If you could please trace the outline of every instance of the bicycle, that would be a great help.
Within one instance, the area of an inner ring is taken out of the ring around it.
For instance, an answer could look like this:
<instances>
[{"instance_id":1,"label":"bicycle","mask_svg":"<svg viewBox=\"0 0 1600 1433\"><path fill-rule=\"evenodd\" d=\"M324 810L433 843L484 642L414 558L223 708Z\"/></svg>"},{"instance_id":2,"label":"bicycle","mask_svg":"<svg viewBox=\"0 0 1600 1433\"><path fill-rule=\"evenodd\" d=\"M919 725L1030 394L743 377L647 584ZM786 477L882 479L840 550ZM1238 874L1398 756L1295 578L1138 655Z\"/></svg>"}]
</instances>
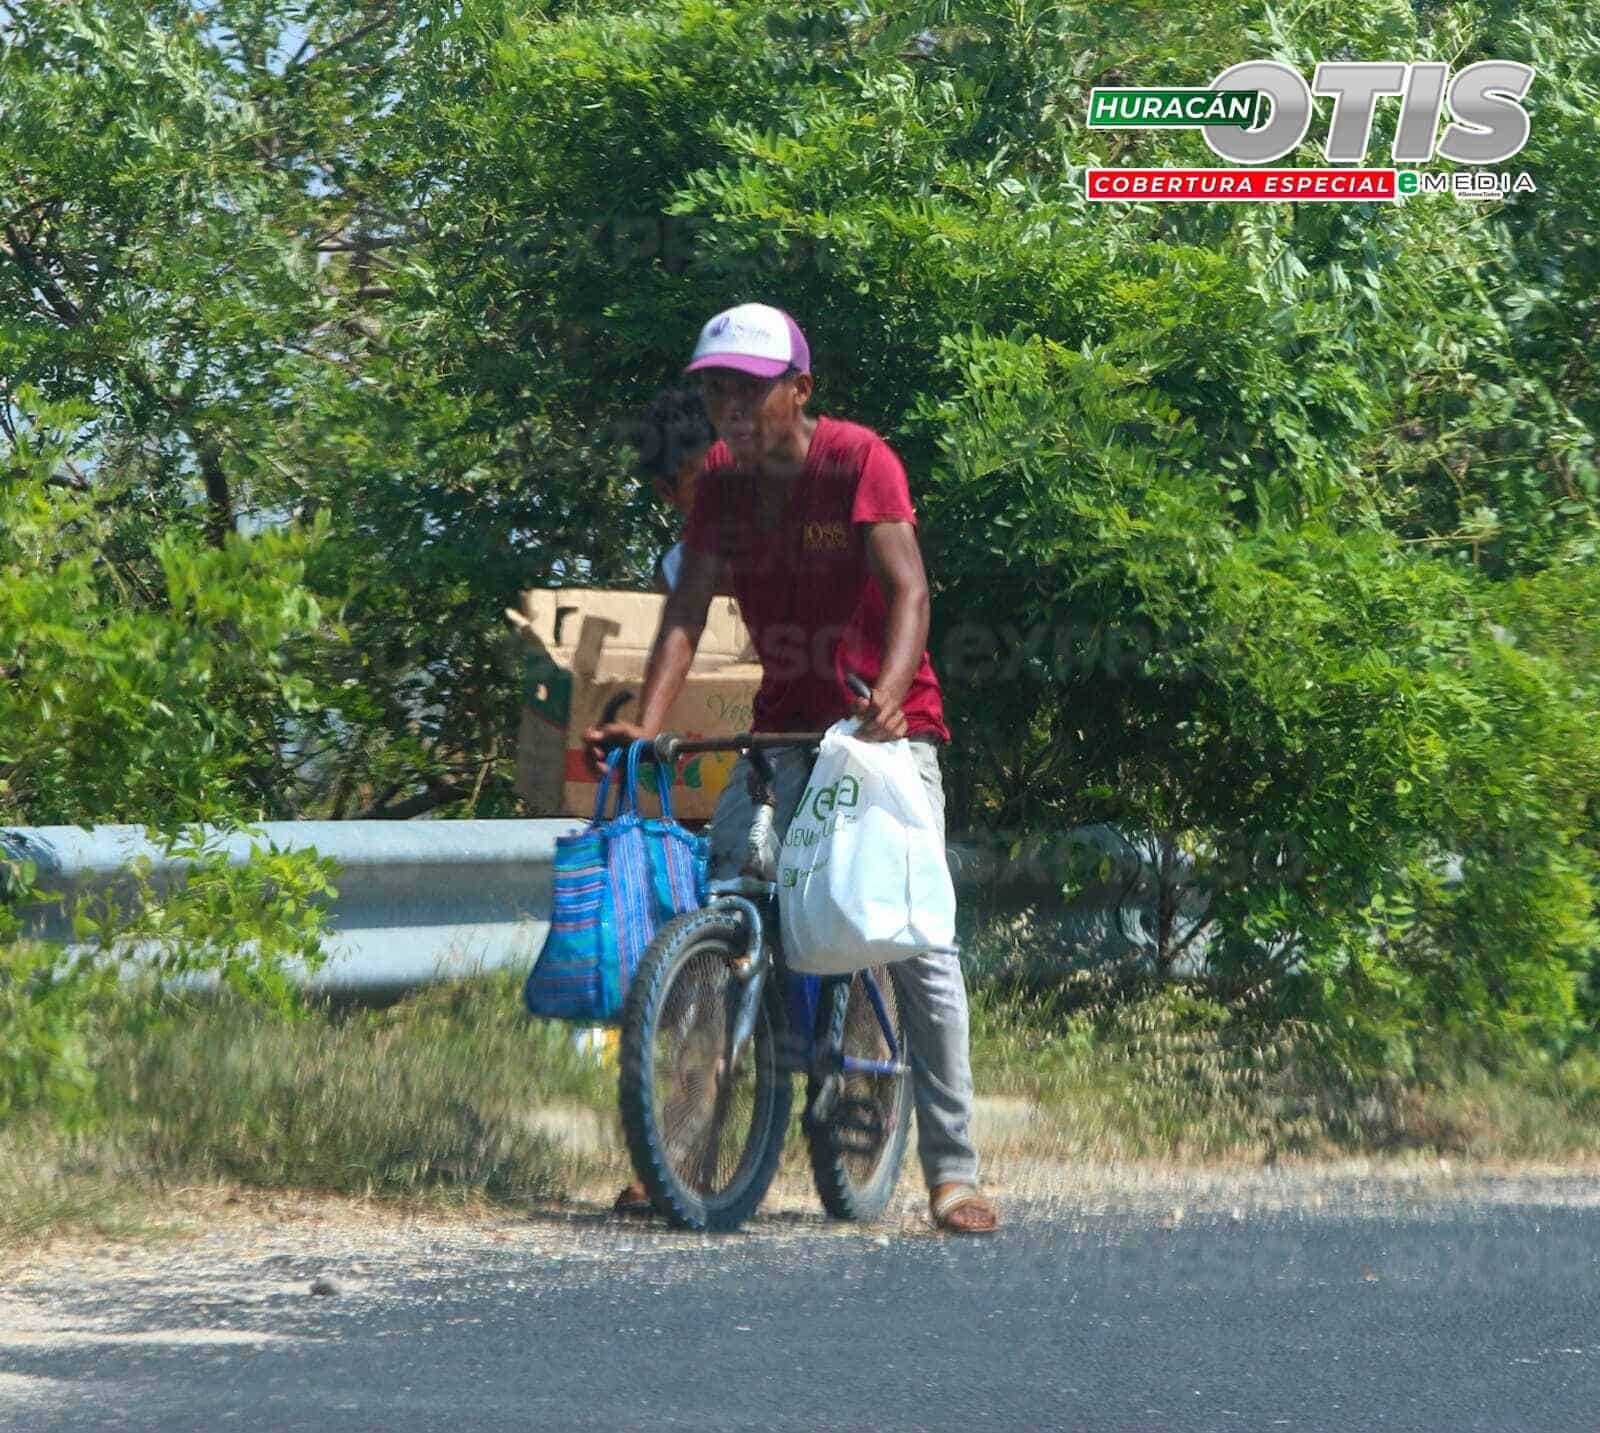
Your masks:
<instances>
[{"instance_id":1,"label":"bicycle","mask_svg":"<svg viewBox=\"0 0 1600 1433\"><path fill-rule=\"evenodd\" d=\"M907 1143L912 1096L896 976L888 965L833 978L789 972L778 932L776 874L766 848L775 813L776 791L768 750L818 746L823 733L745 733L723 738L689 739L662 732L651 744L666 763L694 752L735 751L750 758L753 815L740 874L708 882L709 903L662 926L641 957L627 993L622 1019L618 1102L633 1167L657 1211L679 1228L716 1231L735 1230L756 1210L771 1184L786 1142L793 1096L792 1075L807 1075L805 1130L815 1186L829 1215L867 1222L883 1214L897 1183Z\"/></svg>"}]
</instances>

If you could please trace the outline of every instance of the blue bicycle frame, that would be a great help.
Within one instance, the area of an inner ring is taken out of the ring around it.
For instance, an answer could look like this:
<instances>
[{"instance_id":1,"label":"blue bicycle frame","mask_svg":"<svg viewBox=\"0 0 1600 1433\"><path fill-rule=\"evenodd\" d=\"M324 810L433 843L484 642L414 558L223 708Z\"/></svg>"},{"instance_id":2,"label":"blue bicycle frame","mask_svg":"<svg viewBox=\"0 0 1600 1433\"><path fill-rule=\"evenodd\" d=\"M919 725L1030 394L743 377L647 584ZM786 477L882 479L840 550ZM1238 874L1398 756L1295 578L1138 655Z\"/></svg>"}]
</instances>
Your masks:
<instances>
[{"instance_id":1,"label":"blue bicycle frame","mask_svg":"<svg viewBox=\"0 0 1600 1433\"><path fill-rule=\"evenodd\" d=\"M786 972L788 1009L792 1032L802 1032L804 1056L809 1064L815 1055L815 1030L824 977ZM857 973L864 986L887 1045L889 1056L888 1061L868 1060L846 1055L841 1058L844 1073L894 1076L904 1073L898 1046L878 982L869 969ZM837 977L842 980L856 977Z\"/></svg>"}]
</instances>

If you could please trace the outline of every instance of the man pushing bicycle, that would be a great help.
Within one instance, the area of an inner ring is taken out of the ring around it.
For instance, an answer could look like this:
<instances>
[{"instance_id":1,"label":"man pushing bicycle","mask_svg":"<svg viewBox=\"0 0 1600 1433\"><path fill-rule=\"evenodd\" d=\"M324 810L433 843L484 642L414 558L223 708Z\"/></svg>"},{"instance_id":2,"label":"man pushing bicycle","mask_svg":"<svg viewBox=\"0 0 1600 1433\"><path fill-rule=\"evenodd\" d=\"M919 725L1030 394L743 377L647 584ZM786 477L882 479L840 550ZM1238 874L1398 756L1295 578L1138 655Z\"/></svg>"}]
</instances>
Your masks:
<instances>
[{"instance_id":1,"label":"man pushing bicycle","mask_svg":"<svg viewBox=\"0 0 1600 1433\"><path fill-rule=\"evenodd\" d=\"M699 374L704 405L718 439L707 454L684 535L681 568L666 600L646 671L637 723L611 722L585 731L588 760L597 772L608 745L657 735L687 676L720 579L729 579L763 667L751 726L755 732L825 728L846 715L859 718L858 736L869 741L907 738L942 832L945 803L937 749L949 740L938 682L926 651L930 602L906 476L898 457L880 435L861 425L805 412L813 387L807 341L790 315L766 304L745 303L717 315L704 325L686 371ZM956 954L937 951L898 961L923 1169L935 1225L951 1233L986 1233L998 1228L998 1210L977 1190L978 1160L969 1135L972 1106L967 994ZM738 873L752 821L746 758L740 758L719 800L711 825L710 875L714 879ZM810 755L790 746L771 753L777 794L772 836L774 858L808 779ZM618 1197L618 1210L643 1213L651 1207L643 1185L631 1185ZM852 697L845 680L847 670L868 678L870 697Z\"/></svg>"}]
</instances>

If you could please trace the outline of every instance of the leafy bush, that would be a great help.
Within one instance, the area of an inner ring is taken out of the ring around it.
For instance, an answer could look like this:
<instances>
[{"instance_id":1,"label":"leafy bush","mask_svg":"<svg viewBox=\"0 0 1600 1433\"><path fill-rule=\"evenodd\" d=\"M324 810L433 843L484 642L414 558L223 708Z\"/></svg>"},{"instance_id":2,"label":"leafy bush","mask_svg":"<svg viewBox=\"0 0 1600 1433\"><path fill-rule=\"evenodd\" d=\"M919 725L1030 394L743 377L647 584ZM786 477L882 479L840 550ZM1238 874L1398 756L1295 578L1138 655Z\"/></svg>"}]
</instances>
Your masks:
<instances>
[{"instance_id":1,"label":"leafy bush","mask_svg":"<svg viewBox=\"0 0 1600 1433\"><path fill-rule=\"evenodd\" d=\"M287 962L316 966L332 867L312 851L285 852L254 845L243 864L231 864L223 838L261 813L263 752L289 740L312 683L291 662L297 646L319 633L320 608L302 584L304 554L318 534L231 536L217 547L168 533L154 547L161 587L143 603L130 590L115 531L116 515L130 494L111 479L80 489L61 485L62 465L84 457L82 405L52 405L20 392L26 418L0 477L0 652L9 656L0 684L0 823L28 825L139 820L187 873L174 890L156 890L146 861L129 872L132 889L76 901L70 913L79 955L27 937L26 908L48 898L34 889L37 871L23 859L0 862L0 1009L7 1038L0 1059L0 1117L39 1103L76 1118L92 1108L88 1050L98 1014L136 949L153 971L171 978L214 970L230 988L288 1010L296 1001Z\"/></svg>"},{"instance_id":2,"label":"leafy bush","mask_svg":"<svg viewBox=\"0 0 1600 1433\"><path fill-rule=\"evenodd\" d=\"M76 1123L92 1111L94 1087L86 1015L89 1003L107 984L107 973L95 970L91 961L68 959L58 948L19 938L20 923L7 904L26 896L36 873L29 863L0 862L0 1028L6 1032L0 1047L0 1124L33 1106L47 1107L66 1123Z\"/></svg>"}]
</instances>

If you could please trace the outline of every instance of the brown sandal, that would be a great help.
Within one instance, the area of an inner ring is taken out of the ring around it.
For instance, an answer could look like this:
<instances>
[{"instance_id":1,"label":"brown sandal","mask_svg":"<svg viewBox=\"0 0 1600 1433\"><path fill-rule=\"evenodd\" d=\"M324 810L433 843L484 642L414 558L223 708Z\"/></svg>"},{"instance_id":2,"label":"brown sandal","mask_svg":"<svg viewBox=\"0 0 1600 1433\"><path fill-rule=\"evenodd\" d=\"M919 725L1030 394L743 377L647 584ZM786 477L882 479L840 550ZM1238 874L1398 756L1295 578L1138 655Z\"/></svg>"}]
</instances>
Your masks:
<instances>
[{"instance_id":1,"label":"brown sandal","mask_svg":"<svg viewBox=\"0 0 1600 1433\"><path fill-rule=\"evenodd\" d=\"M930 1211L933 1225L942 1232L962 1235L994 1233L1000 1226L998 1210L994 1202L983 1196L972 1185L958 1185L948 1191L935 1202L930 1195Z\"/></svg>"},{"instance_id":2,"label":"brown sandal","mask_svg":"<svg viewBox=\"0 0 1600 1433\"><path fill-rule=\"evenodd\" d=\"M613 1205L613 1212L626 1217L637 1216L647 1217L654 1214L654 1208L642 1183L635 1181L623 1189L618 1195Z\"/></svg>"}]
</instances>

